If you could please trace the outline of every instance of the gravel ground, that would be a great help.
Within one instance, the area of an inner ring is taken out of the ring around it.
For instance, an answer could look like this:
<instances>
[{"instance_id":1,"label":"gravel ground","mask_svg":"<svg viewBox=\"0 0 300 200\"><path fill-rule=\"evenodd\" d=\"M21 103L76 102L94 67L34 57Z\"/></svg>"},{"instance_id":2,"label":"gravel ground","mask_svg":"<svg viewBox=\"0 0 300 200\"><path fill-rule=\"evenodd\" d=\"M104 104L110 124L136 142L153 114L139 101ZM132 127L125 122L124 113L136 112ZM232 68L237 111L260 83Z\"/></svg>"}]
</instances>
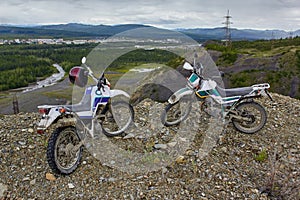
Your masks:
<instances>
[{"instance_id":1,"label":"gravel ground","mask_svg":"<svg viewBox=\"0 0 300 200\"><path fill-rule=\"evenodd\" d=\"M252 135L242 134L229 125L219 138L217 143L207 156L199 158L199 149L202 144L204 135L201 125L189 149L167 166L155 171L140 173L123 172L108 166L96 159L85 149L81 163L75 172L67 176L58 175L53 173L47 164L46 155L47 140L50 133L40 135L36 133L36 127L39 117L37 113L21 113L17 115L0 115L0 178L0 199L115 199L296 199L300 199L300 139L300 101L273 93L274 102L261 100L269 116L266 126L260 131ZM168 128L162 127L159 134L152 133L151 124L145 116L146 110L158 104L150 101L144 101L135 107L136 111L136 125L145 132L139 133L129 133L125 138L119 137L109 139L121 147L130 147L132 151L139 151L143 149L154 150L156 146L158 152L162 147L157 144L162 144L168 132L171 137L177 128ZM201 122L205 122L205 118Z\"/></svg>"}]
</instances>

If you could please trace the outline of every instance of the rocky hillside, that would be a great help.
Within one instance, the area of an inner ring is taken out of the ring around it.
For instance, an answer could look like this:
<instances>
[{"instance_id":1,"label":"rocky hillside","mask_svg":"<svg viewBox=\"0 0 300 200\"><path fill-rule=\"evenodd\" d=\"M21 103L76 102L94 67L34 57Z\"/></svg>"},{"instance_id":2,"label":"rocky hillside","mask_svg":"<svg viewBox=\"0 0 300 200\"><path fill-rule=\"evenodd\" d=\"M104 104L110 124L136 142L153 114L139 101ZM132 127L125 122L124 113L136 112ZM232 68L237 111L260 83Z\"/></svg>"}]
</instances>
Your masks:
<instances>
[{"instance_id":1,"label":"rocky hillside","mask_svg":"<svg viewBox=\"0 0 300 200\"><path fill-rule=\"evenodd\" d=\"M48 134L42 135L36 134L36 124L39 119L38 113L21 113L17 115L0 115L0 172L0 199L141 199L294 199L300 199L300 104L299 100L273 93L274 101L261 100L267 111L269 117L266 126L260 131L252 135L242 134L229 125L217 139L217 143L207 156L199 157L199 149L203 141L204 132L201 126L187 151L161 170L142 173L121 172L102 163L85 150L80 166L74 173L68 176L64 176L53 174L46 161L46 150ZM115 144L133 151L138 151L142 148L153 151L161 151L165 137L171 137L176 128L161 127L158 133L152 131L150 120L147 115L148 109L161 104L148 100L144 100L135 106L136 114L135 122L141 132L132 132L124 137L110 138ZM204 124L208 122L206 117L199 121Z\"/></svg>"},{"instance_id":2,"label":"rocky hillside","mask_svg":"<svg viewBox=\"0 0 300 200\"><path fill-rule=\"evenodd\" d=\"M253 42L243 41L233 41L231 49L215 42L208 41L205 45L212 58L216 63L219 69L225 73L224 80L226 87L239 87L251 85L260 82L266 82L270 83L272 92L281 94L295 98L300 99L300 38L291 38L293 39L252 41Z\"/></svg>"}]
</instances>

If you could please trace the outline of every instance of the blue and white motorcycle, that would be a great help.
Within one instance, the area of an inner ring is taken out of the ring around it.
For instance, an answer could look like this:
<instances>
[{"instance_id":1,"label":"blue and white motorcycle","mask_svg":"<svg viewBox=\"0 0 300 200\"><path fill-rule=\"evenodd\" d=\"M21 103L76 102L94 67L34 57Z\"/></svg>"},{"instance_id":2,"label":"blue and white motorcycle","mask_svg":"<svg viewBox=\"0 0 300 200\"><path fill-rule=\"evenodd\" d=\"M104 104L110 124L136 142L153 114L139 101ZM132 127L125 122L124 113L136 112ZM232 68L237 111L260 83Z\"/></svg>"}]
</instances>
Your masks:
<instances>
[{"instance_id":1,"label":"blue and white motorcycle","mask_svg":"<svg viewBox=\"0 0 300 200\"><path fill-rule=\"evenodd\" d=\"M180 89L168 98L168 104L161 115L161 121L166 126L170 126L178 124L187 118L192 108L192 98L194 93L198 101L202 101L201 105L201 109L209 115L220 119L226 124L232 122L234 126L238 131L249 134L252 134L262 129L267 121L267 115L263 106L253 100L263 96L267 96L272 100L271 95L267 92L270 87L268 83L252 85L253 86L240 88L226 89L222 88L212 79L203 77L203 64L197 64L200 66L193 65L185 61L183 68L192 72L187 81L186 87Z\"/></svg>"},{"instance_id":2,"label":"blue and white motorcycle","mask_svg":"<svg viewBox=\"0 0 300 200\"><path fill-rule=\"evenodd\" d=\"M85 143L85 139L87 135L92 138L95 137L95 127L101 127L101 132L108 136L116 136L121 134L130 126L134 119L134 112L133 108L128 102L130 96L125 91L119 90L110 90L110 84L103 74L101 76L98 80L93 74L92 70L86 64L86 58L84 57L81 63L86 67L73 67L69 73L69 78L72 83L80 87L85 87L88 81L88 77L90 77L97 83L86 88L82 99L78 104L70 105L44 105L38 106L39 112L42 116L37 128L37 133L44 133L53 124L56 128L52 133L48 141L47 152L47 160L49 165L54 172L62 174L70 174L76 169L80 161L82 154L82 147Z\"/></svg>"}]
</instances>

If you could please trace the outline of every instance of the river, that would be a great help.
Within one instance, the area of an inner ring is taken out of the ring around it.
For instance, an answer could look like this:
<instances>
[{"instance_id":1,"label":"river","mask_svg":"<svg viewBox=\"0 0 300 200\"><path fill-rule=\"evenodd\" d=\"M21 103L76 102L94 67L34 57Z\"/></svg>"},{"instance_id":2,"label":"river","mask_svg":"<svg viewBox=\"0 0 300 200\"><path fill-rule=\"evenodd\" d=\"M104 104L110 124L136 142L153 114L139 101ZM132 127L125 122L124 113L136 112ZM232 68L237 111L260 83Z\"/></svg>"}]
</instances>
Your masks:
<instances>
[{"instance_id":1,"label":"river","mask_svg":"<svg viewBox=\"0 0 300 200\"><path fill-rule=\"evenodd\" d=\"M24 90L21 92L26 92L35 90L39 88L50 86L55 84L64 77L65 73L64 69L59 65L57 64L53 64L53 66L57 69L59 73L52 74L51 76L43 80L37 82L36 85L30 86L28 87Z\"/></svg>"}]
</instances>

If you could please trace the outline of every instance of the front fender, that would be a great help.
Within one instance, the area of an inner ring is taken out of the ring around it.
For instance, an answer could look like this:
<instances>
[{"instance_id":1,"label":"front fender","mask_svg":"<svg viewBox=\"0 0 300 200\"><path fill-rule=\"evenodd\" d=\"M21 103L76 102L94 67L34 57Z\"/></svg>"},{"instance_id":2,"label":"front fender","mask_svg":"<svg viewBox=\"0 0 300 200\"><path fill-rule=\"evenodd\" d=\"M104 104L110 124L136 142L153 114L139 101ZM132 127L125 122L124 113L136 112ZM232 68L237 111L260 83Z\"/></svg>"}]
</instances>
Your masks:
<instances>
[{"instance_id":1,"label":"front fender","mask_svg":"<svg viewBox=\"0 0 300 200\"><path fill-rule=\"evenodd\" d=\"M176 103L177 102L184 96L188 95L192 95L194 91L190 88L188 87L184 87L186 88L182 88L177 91L172 95L170 97L168 100L169 103L172 104Z\"/></svg>"},{"instance_id":2,"label":"front fender","mask_svg":"<svg viewBox=\"0 0 300 200\"><path fill-rule=\"evenodd\" d=\"M128 98L130 98L130 95L126 92L122 90L114 89L115 90L110 90L110 96L113 97L117 96L122 95Z\"/></svg>"}]
</instances>

